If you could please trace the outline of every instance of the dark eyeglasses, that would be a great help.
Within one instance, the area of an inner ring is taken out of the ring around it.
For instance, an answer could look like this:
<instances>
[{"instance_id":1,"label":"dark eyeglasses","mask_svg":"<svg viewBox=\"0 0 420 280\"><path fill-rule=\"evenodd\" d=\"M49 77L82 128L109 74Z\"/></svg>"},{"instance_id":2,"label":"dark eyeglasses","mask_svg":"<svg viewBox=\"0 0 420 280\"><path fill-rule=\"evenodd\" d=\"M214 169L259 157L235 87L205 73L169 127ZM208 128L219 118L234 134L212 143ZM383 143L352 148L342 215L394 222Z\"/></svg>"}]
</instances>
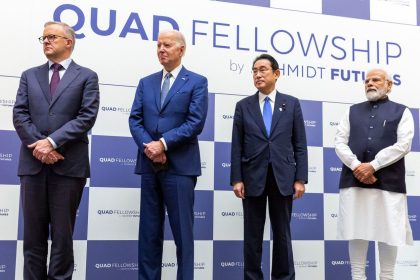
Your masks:
<instances>
[{"instance_id":1,"label":"dark eyeglasses","mask_svg":"<svg viewBox=\"0 0 420 280\"><path fill-rule=\"evenodd\" d=\"M49 43L50 43L54 42L57 38L61 38L68 39L67 37L60 36L58 35L50 34L48 35L39 37L38 39L41 44L43 44L45 41L46 38Z\"/></svg>"}]
</instances>

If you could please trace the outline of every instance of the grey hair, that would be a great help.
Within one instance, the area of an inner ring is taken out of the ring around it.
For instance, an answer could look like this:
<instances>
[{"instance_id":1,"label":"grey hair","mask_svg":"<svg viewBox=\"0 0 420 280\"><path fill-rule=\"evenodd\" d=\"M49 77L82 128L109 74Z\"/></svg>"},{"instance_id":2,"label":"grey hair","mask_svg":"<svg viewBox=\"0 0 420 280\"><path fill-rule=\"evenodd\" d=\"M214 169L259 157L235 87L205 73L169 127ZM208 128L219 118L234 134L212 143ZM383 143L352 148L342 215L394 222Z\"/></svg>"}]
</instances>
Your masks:
<instances>
[{"instance_id":1,"label":"grey hair","mask_svg":"<svg viewBox=\"0 0 420 280\"><path fill-rule=\"evenodd\" d=\"M159 35L167 33L175 35L175 39L178 45L184 47L184 51L186 48L186 41L184 36L180 31L176 30L164 30L159 32ZM185 51L184 52L185 54Z\"/></svg>"},{"instance_id":2,"label":"grey hair","mask_svg":"<svg viewBox=\"0 0 420 280\"><path fill-rule=\"evenodd\" d=\"M76 40L75 36L75 32L72 27L71 27L67 24L63 22L49 21L44 24L44 28L50 25L58 25L62 27L63 27L65 35L67 38L72 40L73 44L72 43L72 48L71 50L73 51L75 46Z\"/></svg>"},{"instance_id":3,"label":"grey hair","mask_svg":"<svg viewBox=\"0 0 420 280\"><path fill-rule=\"evenodd\" d=\"M370 73L375 71L379 71L384 73L385 79L388 80L392 81L392 77L391 76L385 69L379 68L373 68L375 69L371 69L367 71L366 76Z\"/></svg>"},{"instance_id":4,"label":"grey hair","mask_svg":"<svg viewBox=\"0 0 420 280\"><path fill-rule=\"evenodd\" d=\"M392 77L385 69L379 68L375 68L373 69L369 69L371 70L367 71L366 76L370 73L375 71L379 71L383 73L385 77L385 80L391 81L393 83ZM388 90L387 94L391 92L392 90L392 86L389 91Z\"/></svg>"}]
</instances>

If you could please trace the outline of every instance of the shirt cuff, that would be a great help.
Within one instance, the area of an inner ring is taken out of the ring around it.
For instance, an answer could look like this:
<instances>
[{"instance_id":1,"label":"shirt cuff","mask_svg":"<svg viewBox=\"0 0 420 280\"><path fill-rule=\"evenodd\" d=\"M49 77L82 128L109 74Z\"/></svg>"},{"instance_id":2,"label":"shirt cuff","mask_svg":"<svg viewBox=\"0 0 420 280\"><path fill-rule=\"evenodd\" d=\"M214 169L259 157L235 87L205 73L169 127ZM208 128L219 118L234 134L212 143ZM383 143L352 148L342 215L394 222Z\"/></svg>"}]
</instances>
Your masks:
<instances>
[{"instance_id":1,"label":"shirt cuff","mask_svg":"<svg viewBox=\"0 0 420 280\"><path fill-rule=\"evenodd\" d=\"M58 146L57 145L53 140L51 137L47 137L47 140L50 142L54 149L57 149Z\"/></svg>"},{"instance_id":2,"label":"shirt cuff","mask_svg":"<svg viewBox=\"0 0 420 280\"><path fill-rule=\"evenodd\" d=\"M376 173L376 171L380 168L380 165L378 161L376 160L371 161L370 163L374 169Z\"/></svg>"},{"instance_id":3,"label":"shirt cuff","mask_svg":"<svg viewBox=\"0 0 420 280\"><path fill-rule=\"evenodd\" d=\"M167 151L168 150L166 142L162 136L159 140L160 141L161 141L164 147L165 151Z\"/></svg>"},{"instance_id":4,"label":"shirt cuff","mask_svg":"<svg viewBox=\"0 0 420 280\"><path fill-rule=\"evenodd\" d=\"M354 170L354 169L358 167L361 163L359 160L355 160L351 163L350 168L353 172Z\"/></svg>"}]
</instances>

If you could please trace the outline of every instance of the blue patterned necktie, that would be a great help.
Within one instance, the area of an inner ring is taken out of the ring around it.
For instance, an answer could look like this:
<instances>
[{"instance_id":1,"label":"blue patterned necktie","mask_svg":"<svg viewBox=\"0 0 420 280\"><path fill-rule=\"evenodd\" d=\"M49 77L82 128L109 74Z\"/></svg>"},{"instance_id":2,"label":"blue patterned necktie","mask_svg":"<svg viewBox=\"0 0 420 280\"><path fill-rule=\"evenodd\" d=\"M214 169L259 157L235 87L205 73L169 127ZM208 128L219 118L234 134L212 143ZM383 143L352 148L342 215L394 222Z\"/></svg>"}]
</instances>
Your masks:
<instances>
[{"instance_id":1,"label":"blue patterned necktie","mask_svg":"<svg viewBox=\"0 0 420 280\"><path fill-rule=\"evenodd\" d=\"M163 82L161 90L161 108L166 98L169 91L170 85L170 79L172 75L168 72L165 76L164 82Z\"/></svg>"},{"instance_id":2,"label":"blue patterned necktie","mask_svg":"<svg viewBox=\"0 0 420 280\"><path fill-rule=\"evenodd\" d=\"M263 118L267 133L268 137L270 134L272 118L272 110L269 97L267 96L265 99L265 101L263 107Z\"/></svg>"}]
</instances>

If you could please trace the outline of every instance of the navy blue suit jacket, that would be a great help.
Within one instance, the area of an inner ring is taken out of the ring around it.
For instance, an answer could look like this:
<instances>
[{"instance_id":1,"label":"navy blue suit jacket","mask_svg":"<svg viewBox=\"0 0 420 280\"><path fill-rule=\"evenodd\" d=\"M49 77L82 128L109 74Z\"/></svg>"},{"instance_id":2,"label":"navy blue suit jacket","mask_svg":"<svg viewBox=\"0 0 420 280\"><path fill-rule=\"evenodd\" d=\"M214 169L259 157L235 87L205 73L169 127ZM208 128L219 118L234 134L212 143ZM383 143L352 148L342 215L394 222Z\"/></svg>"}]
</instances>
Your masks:
<instances>
[{"instance_id":1,"label":"navy blue suit jacket","mask_svg":"<svg viewBox=\"0 0 420 280\"><path fill-rule=\"evenodd\" d=\"M201 175L201 164L198 139L197 137L203 129L207 113L208 96L207 81L205 77L190 71L182 67L168 94L162 107L160 106L161 86L163 72L159 71L140 80L132 107L129 123L131 133L138 147L139 147L135 172L138 174L149 173L153 172L152 163L144 153L143 143L147 143L158 140L163 137L167 145L166 157L169 163L169 167L168 172L180 175L197 176Z\"/></svg>"},{"instance_id":2,"label":"navy blue suit jacket","mask_svg":"<svg viewBox=\"0 0 420 280\"><path fill-rule=\"evenodd\" d=\"M61 79L54 96L51 101L49 85L48 63L27 70L22 74L13 111L13 120L16 131L22 142L18 171L18 175L34 175L41 171L42 163L32 155L32 150L26 146L49 136L58 146L57 150L66 158L52 165L54 172L60 175L85 178L90 176L87 133L95 123L99 105L99 92L98 77L96 73L89 69L81 66L72 61Z\"/></svg>"},{"instance_id":3,"label":"navy blue suit jacket","mask_svg":"<svg viewBox=\"0 0 420 280\"><path fill-rule=\"evenodd\" d=\"M271 161L274 174L279 191L285 196L293 194L294 190L293 185L296 180L301 180L307 182L308 166L306 136L301 108L297 98L281 93L277 91L273 114L270 136L268 138L259 104L258 93L243 99L237 103L235 111L232 135L231 174L231 184L240 181L244 182L246 196L259 196L264 191L268 166Z\"/></svg>"}]
</instances>

